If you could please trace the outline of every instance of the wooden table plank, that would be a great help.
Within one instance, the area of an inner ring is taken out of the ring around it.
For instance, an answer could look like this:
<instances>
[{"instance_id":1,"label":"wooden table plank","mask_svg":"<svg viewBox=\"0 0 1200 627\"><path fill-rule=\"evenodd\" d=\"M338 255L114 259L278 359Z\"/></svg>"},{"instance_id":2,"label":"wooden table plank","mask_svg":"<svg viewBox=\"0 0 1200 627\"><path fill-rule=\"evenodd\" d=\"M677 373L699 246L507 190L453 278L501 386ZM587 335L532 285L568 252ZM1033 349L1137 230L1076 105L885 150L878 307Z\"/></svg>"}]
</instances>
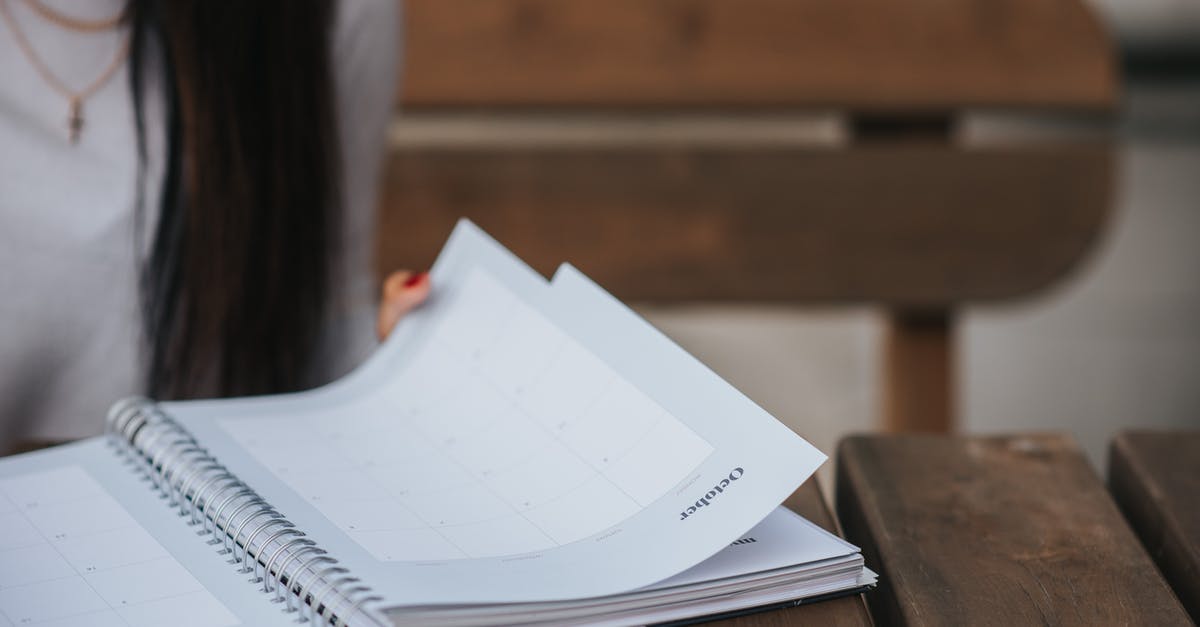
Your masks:
<instances>
[{"instance_id":1,"label":"wooden table plank","mask_svg":"<svg viewBox=\"0 0 1200 627\"><path fill-rule=\"evenodd\" d=\"M1160 432L1130 431L1118 435L1112 442L1109 459L1109 487L1119 507L1193 619L1200 623L1200 432Z\"/></svg>"},{"instance_id":2,"label":"wooden table plank","mask_svg":"<svg viewBox=\"0 0 1200 627\"><path fill-rule=\"evenodd\" d=\"M872 624L861 594L792 608L770 611L707 623L716 627L781 627L799 625L816 625L836 627L864 627ZM815 475L789 497L784 504L795 512L832 533L839 533L833 517L821 495L821 491Z\"/></svg>"},{"instance_id":3,"label":"wooden table plank","mask_svg":"<svg viewBox=\"0 0 1200 627\"><path fill-rule=\"evenodd\" d=\"M958 438L932 435L856 436L842 440L838 452L838 515L849 540L863 547L868 565L881 573L880 588L867 597L874 618L881 625L1190 625L1191 621L1110 499L1105 488L1076 445L1065 435L1043 435Z\"/></svg>"}]
</instances>

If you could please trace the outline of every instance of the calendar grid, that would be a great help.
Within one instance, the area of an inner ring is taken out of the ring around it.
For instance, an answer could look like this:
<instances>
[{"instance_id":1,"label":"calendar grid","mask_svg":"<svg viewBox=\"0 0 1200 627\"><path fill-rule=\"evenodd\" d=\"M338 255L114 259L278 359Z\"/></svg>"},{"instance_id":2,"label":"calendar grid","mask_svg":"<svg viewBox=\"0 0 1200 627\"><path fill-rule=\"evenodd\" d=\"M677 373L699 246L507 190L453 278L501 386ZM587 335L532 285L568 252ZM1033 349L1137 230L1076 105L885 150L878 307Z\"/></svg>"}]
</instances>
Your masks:
<instances>
[{"instance_id":1,"label":"calendar grid","mask_svg":"<svg viewBox=\"0 0 1200 627\"><path fill-rule=\"evenodd\" d=\"M712 454L712 446L529 305L485 273L475 270L445 304L449 308L396 377L349 405L316 411L300 417L308 427L298 434L291 417L228 417L219 424L246 450L380 561L427 561L526 554L565 545L607 530L663 496ZM289 470L295 459L304 459L304 472ZM379 510L393 512L386 520Z\"/></svg>"},{"instance_id":2,"label":"calendar grid","mask_svg":"<svg viewBox=\"0 0 1200 627\"><path fill-rule=\"evenodd\" d=\"M396 499L399 505L407 510L437 533L448 543L454 546L465 555L470 555L463 547L457 545L452 538L439 531L439 527L446 527L461 526L474 523L464 523L460 525L436 525L430 520L425 519L420 512L407 507L399 497L395 494L386 486L376 486L383 492ZM429 438L418 430L416 434L421 437L425 438L430 446L437 446L437 444L429 440ZM352 461L343 453L339 451L331 454L340 457L346 461ZM371 479L364 476L363 481L371 481ZM552 540L547 534L547 539ZM514 513L520 513L513 509Z\"/></svg>"},{"instance_id":3,"label":"calendar grid","mask_svg":"<svg viewBox=\"0 0 1200 627\"><path fill-rule=\"evenodd\" d=\"M7 518L5 533L34 533L33 542L0 550L0 572L5 579L0 586L0 612L12 625L33 626L50 621L88 626L103 617L110 624L139 627L152 623L132 621L125 612L203 593L208 609L217 608L212 617L225 626L237 623L236 619L153 538L131 517L127 511L80 467L70 466L0 479L0 496L7 505L2 514L19 517L19 523ZM179 589L137 600L138 588L150 585L152 575L164 575ZM70 486L71 498L47 501L12 498L13 493L26 490L34 494L55 494L43 486ZM18 563L3 559L3 554L42 549L49 551L40 555L38 563ZM108 536L121 533L131 551L142 551L147 555L136 560L114 553L120 550ZM80 531L77 526L89 524L88 516L109 517L112 525ZM124 569L131 569L106 587L99 587L97 578ZM46 608L74 603L76 607L56 613ZM195 611L193 601L178 605L180 612ZM37 570L59 568L55 576L40 576ZM25 580L11 581L19 568L26 569ZM127 592L136 600L125 601ZM49 509L54 515L42 515Z\"/></svg>"},{"instance_id":4,"label":"calendar grid","mask_svg":"<svg viewBox=\"0 0 1200 627\"><path fill-rule=\"evenodd\" d=\"M582 456L568 443L563 441L559 435L539 422L522 407L517 400L510 397L509 399L512 403L512 408L518 411L524 418L551 438L555 440L580 461L592 467L598 475L603 475L603 469L596 467L593 463ZM611 386L616 377L615 372L613 377L606 381L599 394L582 407L579 413L584 414L594 407L598 400ZM509 397L507 391L501 388L492 381L483 379L497 391ZM620 485L613 483L614 487L632 500L637 501L634 497L626 492ZM551 367L552 358L545 366L546 371ZM554 501L551 499L544 502L548 503ZM561 345L557 351L562 350ZM561 546L561 542L555 544Z\"/></svg>"},{"instance_id":5,"label":"calendar grid","mask_svg":"<svg viewBox=\"0 0 1200 627\"><path fill-rule=\"evenodd\" d=\"M5 494L0 494L0 496L4 496L11 506L13 511L19 515L31 526L41 539L43 544L49 547L69 565L70 561L61 551L45 534L43 530L33 520L29 519L25 509L15 503ZM79 579L83 581L97 598L103 598L90 582L77 571L72 575L67 575L57 579L63 580L72 579ZM75 615L60 616L55 618L70 618L81 615L99 613L95 610L89 610ZM6 618L14 624L35 624L42 621L25 621L18 623L6 614ZM54 579L29 582L24 585L56 581ZM120 617L121 621L126 625L132 626L124 617ZM108 603L108 609L115 612L116 608ZM21 585L7 587L20 589ZM3 483L0 483L0 490L3 490Z\"/></svg>"}]
</instances>

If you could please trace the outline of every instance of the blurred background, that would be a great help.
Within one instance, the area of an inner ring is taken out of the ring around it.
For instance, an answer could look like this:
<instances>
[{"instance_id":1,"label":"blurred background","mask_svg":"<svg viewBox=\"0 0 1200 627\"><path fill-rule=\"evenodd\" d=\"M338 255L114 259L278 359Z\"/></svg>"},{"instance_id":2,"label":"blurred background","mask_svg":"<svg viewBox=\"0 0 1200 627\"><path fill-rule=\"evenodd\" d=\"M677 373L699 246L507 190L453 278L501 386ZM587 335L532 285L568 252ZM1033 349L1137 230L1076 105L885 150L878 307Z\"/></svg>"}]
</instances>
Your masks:
<instances>
[{"instance_id":1,"label":"blurred background","mask_svg":"<svg viewBox=\"0 0 1200 627\"><path fill-rule=\"evenodd\" d=\"M407 0L401 106L392 126L380 231L379 268L424 267L459 215L469 216L547 274L568 259L647 316L651 322L828 454L842 435L867 429L990 432L1057 430L1073 433L1097 466L1105 462L1105 444L1120 427L1200 427L1200 3L1193 0L737 0Z\"/></svg>"}]
</instances>

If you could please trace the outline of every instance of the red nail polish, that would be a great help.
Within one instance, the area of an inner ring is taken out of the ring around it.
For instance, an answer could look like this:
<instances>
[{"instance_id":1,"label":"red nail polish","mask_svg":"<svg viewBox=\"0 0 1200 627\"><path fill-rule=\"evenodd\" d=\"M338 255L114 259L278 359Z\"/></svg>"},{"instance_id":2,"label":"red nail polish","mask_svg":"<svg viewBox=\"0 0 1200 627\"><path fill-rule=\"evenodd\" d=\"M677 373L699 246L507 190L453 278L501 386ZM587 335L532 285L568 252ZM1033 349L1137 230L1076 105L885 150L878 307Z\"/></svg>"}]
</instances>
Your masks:
<instances>
[{"instance_id":1,"label":"red nail polish","mask_svg":"<svg viewBox=\"0 0 1200 627\"><path fill-rule=\"evenodd\" d=\"M414 274L407 279L404 284L404 288L410 288L414 287L423 281L427 277L428 273L426 272L420 272Z\"/></svg>"}]
</instances>

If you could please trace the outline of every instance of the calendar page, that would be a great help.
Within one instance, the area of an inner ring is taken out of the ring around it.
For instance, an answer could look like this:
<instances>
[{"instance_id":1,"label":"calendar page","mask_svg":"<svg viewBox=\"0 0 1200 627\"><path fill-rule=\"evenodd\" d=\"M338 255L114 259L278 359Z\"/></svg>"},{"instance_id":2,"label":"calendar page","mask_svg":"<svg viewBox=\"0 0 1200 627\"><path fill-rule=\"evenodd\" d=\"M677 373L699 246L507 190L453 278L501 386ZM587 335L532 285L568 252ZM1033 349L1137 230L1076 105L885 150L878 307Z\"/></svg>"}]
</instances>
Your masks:
<instances>
[{"instance_id":1,"label":"calendar page","mask_svg":"<svg viewBox=\"0 0 1200 627\"><path fill-rule=\"evenodd\" d=\"M616 525L663 496L691 473L714 451L710 444L593 354L483 272L473 271L426 342L417 348L405 373L381 384L373 393L343 407L335 417L326 411L298 412L282 417L224 421L222 425L231 437L378 561L432 561L511 556L545 551L588 538Z\"/></svg>"},{"instance_id":2,"label":"calendar page","mask_svg":"<svg viewBox=\"0 0 1200 627\"><path fill-rule=\"evenodd\" d=\"M706 559L760 521L816 469L825 457L597 287L576 280L553 286L466 221L455 232L432 273L434 297L405 320L373 358L343 381L309 393L251 400L168 403L162 407L191 430L226 465L398 605L553 600L622 592L660 581Z\"/></svg>"},{"instance_id":3,"label":"calendar page","mask_svg":"<svg viewBox=\"0 0 1200 627\"><path fill-rule=\"evenodd\" d=\"M92 627L286 625L293 619L271 604L189 526L151 488L102 441L95 439L76 445L0 460L0 626Z\"/></svg>"}]
</instances>

